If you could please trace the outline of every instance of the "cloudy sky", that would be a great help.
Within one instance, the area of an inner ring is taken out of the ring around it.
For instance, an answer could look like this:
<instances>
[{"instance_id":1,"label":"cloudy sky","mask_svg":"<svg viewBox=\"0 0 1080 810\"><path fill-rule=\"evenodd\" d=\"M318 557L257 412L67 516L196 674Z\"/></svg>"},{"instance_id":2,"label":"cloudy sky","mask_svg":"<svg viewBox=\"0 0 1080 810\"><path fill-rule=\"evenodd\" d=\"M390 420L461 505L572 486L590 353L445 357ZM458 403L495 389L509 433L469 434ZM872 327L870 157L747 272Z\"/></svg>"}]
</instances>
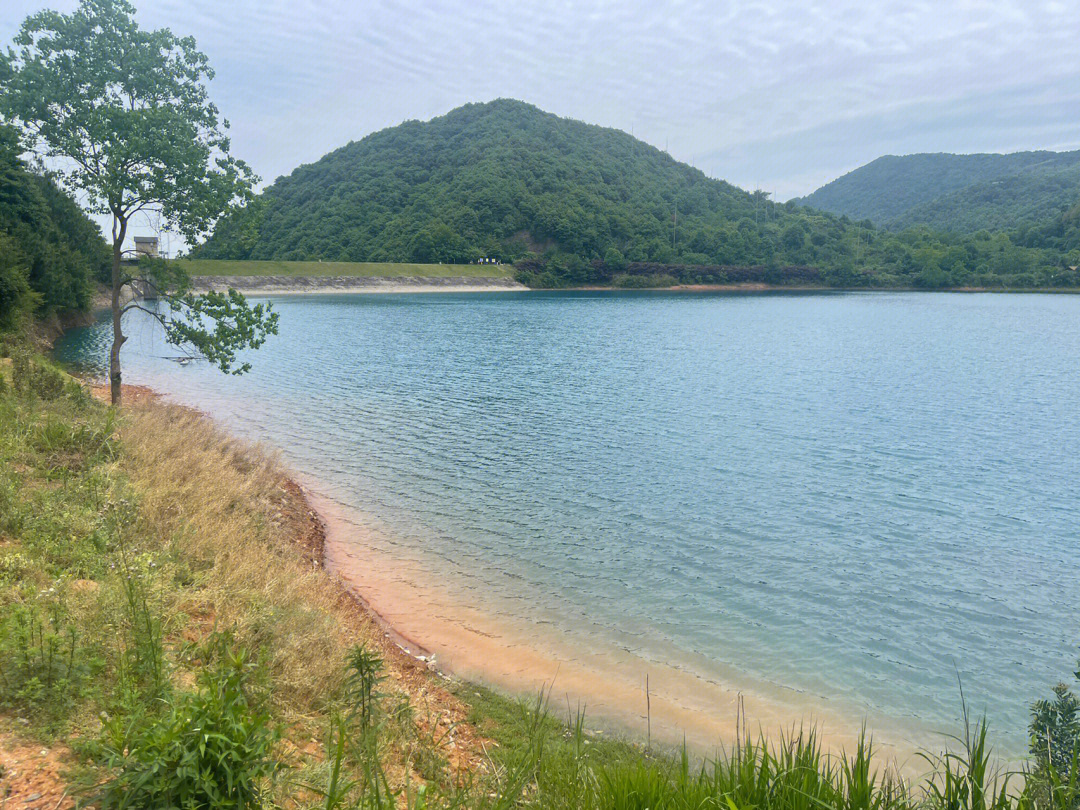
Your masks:
<instances>
[{"instance_id":1,"label":"cloudy sky","mask_svg":"<svg viewBox=\"0 0 1080 810\"><path fill-rule=\"evenodd\" d=\"M211 94L233 126L234 151L268 181L349 141L406 119L427 119L465 103L503 97L523 99L551 112L628 131L717 177L773 193L781 200L800 195L882 154L1080 148L1080 3L1075 0L768 0L659 2L655 0L524 2L505 0L323 0L136 0L141 24L194 35L218 72ZM24 16L47 5L69 11L75 0L5 0L0 9L0 42L9 43Z\"/></svg>"}]
</instances>

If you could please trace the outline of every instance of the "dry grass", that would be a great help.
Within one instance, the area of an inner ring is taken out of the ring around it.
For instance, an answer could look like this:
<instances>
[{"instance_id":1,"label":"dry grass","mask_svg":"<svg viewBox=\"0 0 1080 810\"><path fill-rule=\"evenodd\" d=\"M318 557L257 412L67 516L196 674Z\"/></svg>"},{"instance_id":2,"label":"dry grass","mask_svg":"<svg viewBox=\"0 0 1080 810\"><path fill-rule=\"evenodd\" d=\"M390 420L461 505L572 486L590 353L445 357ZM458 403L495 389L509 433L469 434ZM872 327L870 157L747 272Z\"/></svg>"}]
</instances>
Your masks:
<instances>
[{"instance_id":1,"label":"dry grass","mask_svg":"<svg viewBox=\"0 0 1080 810\"><path fill-rule=\"evenodd\" d=\"M344 628L336 611L337 595L323 571L305 562L291 545L293 527L280 469L269 456L222 434L206 418L176 406L153 405L129 411L122 429L124 471L140 496L140 512L152 535L171 542L193 577L192 585L172 594L172 609L196 620L189 632L207 633L215 626L232 628L240 643L265 655L279 708L315 715L339 684L346 653L350 645L373 638L356 638L356 628Z\"/></svg>"},{"instance_id":2,"label":"dry grass","mask_svg":"<svg viewBox=\"0 0 1080 810\"><path fill-rule=\"evenodd\" d=\"M140 535L161 539L179 577L191 583L166 593L165 614L176 618L166 637L172 645L202 639L215 629L229 628L244 646L260 652L267 664L276 715L288 724L292 746L308 755L321 755L320 735L325 730L326 710L341 684L347 650L361 643L383 656L387 678L382 687L392 703L410 706L408 728L400 728L391 753L390 771L417 782L414 763L422 739L445 739L446 748L438 753L455 769L476 770L484 760L475 731L465 722L469 709L420 663L397 647L338 579L321 568L321 524L272 454L228 436L198 412L143 397L130 399L121 425L121 470L139 497Z\"/></svg>"},{"instance_id":3,"label":"dry grass","mask_svg":"<svg viewBox=\"0 0 1080 810\"><path fill-rule=\"evenodd\" d=\"M273 787L278 806L297 806L312 799L298 784L326 785L325 738L334 718L354 709L355 699L342 695L350 656L361 645L383 660L374 709L377 751L362 762L351 748L347 765L352 771L374 763L391 790L425 784L434 791L453 791L458 774L483 771L482 747L467 720L468 709L443 681L394 643L341 581L320 567L324 528L302 493L270 453L227 436L197 411L162 404L150 390L127 388L120 414L94 402L74 383L48 394L17 390L8 380L10 364L0 364L0 577L0 749L9 748L2 735L14 732L45 744L69 744L81 759L72 789L89 791L109 775L117 750L130 766L126 736L131 729L150 728L160 708L202 693L215 656L211 642L219 630L260 662L252 671L252 693L284 736L272 757L287 766L288 778Z\"/></svg>"}]
</instances>

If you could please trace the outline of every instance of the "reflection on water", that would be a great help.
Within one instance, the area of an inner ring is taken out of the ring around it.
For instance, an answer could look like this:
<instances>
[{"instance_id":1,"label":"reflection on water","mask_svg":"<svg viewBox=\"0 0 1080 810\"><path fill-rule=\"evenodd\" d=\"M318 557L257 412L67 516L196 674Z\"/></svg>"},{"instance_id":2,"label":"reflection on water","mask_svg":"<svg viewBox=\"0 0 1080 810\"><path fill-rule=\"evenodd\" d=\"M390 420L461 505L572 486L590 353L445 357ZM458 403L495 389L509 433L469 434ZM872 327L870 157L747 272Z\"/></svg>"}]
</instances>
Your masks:
<instances>
[{"instance_id":1,"label":"reflection on water","mask_svg":"<svg viewBox=\"0 0 1080 810\"><path fill-rule=\"evenodd\" d=\"M130 319L126 381L148 384L209 411L235 431L280 447L290 464L324 484L335 499L370 516L383 549L423 564L452 593L485 611L599 650L610 649L703 675L819 697L857 714L952 729L959 712L957 672L974 711L986 710L1007 753L1023 751L1027 704L1068 674L1080 636L1077 480L1080 454L1080 297L904 294L758 296L614 293L570 294L500 293L277 298L282 334L253 356L254 371L245 378L226 377L197 362L181 369L147 320ZM94 328L70 335L58 351L66 360L103 358L107 334Z\"/></svg>"}]
</instances>

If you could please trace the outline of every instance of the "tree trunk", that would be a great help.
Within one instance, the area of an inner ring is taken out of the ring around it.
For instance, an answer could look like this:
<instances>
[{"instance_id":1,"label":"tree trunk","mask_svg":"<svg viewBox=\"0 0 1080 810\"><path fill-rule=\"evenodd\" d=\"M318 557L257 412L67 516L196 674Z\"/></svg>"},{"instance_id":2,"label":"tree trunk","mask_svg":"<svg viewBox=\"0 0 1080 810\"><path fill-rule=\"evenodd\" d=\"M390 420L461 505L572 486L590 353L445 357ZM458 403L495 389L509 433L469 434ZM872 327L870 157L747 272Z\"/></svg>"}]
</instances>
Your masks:
<instances>
[{"instance_id":1,"label":"tree trunk","mask_svg":"<svg viewBox=\"0 0 1080 810\"><path fill-rule=\"evenodd\" d=\"M122 398L120 354L121 348L126 339L122 332L121 318L122 313L120 296L123 284L121 273L122 246L126 234L127 220L114 215L113 232L113 260L111 282L111 306L113 330L113 341L110 353L110 383L111 401L114 406L120 407Z\"/></svg>"}]
</instances>

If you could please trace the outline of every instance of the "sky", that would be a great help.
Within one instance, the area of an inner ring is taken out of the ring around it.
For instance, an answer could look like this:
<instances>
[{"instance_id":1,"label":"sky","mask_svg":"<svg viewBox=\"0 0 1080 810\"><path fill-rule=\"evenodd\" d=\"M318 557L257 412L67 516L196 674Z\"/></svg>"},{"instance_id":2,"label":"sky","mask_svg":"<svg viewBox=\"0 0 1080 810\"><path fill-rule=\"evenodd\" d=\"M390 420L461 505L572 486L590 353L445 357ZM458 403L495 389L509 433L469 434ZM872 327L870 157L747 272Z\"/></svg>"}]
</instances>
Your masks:
<instances>
[{"instance_id":1,"label":"sky","mask_svg":"<svg viewBox=\"0 0 1080 810\"><path fill-rule=\"evenodd\" d=\"M232 126L233 152L253 166L266 183L348 142L409 119L426 120L466 103L511 96L559 115L625 130L718 178L749 189L762 188L780 201L804 194L883 154L1080 149L1080 3L1076 0L768 0L663 2L659 0L516 2L509 0L322 0L135 0L140 25L194 36L217 72L210 94ZM75 0L5 0L0 9L0 43L9 44L24 17L44 7L70 11Z\"/></svg>"}]
</instances>

